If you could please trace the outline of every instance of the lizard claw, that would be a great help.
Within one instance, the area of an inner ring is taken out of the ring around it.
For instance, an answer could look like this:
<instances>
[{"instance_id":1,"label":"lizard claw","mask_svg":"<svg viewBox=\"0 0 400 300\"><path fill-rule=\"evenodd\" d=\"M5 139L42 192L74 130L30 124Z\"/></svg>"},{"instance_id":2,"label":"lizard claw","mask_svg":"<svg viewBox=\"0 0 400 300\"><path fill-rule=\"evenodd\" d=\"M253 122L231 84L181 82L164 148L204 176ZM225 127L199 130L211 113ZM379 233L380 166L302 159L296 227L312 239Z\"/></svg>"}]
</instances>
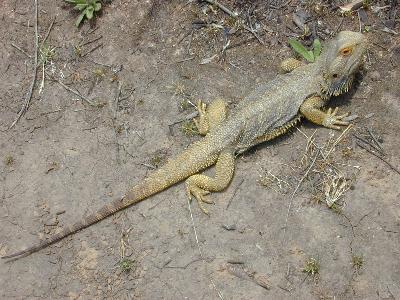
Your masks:
<instances>
[{"instance_id":1,"label":"lizard claw","mask_svg":"<svg viewBox=\"0 0 400 300\"><path fill-rule=\"evenodd\" d=\"M193 119L194 122L201 135L205 135L208 131L208 122L206 110L207 106L205 103L200 100L198 100L196 106L198 111L199 117Z\"/></svg>"},{"instance_id":2,"label":"lizard claw","mask_svg":"<svg viewBox=\"0 0 400 300\"><path fill-rule=\"evenodd\" d=\"M192 195L195 197L201 210L206 214L209 215L209 214L208 210L204 207L203 202L206 203L211 204L215 203L213 201L204 197L205 196L209 194L210 192L200 188L195 185L188 183L187 182L186 191L190 201L191 199L192 201Z\"/></svg>"},{"instance_id":3,"label":"lizard claw","mask_svg":"<svg viewBox=\"0 0 400 300\"><path fill-rule=\"evenodd\" d=\"M196 106L200 116L205 115L206 113L206 104L200 100L198 100Z\"/></svg>"},{"instance_id":4,"label":"lizard claw","mask_svg":"<svg viewBox=\"0 0 400 300\"><path fill-rule=\"evenodd\" d=\"M337 115L338 109L338 107L336 107L332 112L332 108L329 108L326 114L325 120L323 122L323 126L334 129L339 130L342 128L339 126L345 126L349 125L349 122L341 120L344 118L348 116L349 114L350 113L346 113L341 115Z\"/></svg>"}]
</instances>

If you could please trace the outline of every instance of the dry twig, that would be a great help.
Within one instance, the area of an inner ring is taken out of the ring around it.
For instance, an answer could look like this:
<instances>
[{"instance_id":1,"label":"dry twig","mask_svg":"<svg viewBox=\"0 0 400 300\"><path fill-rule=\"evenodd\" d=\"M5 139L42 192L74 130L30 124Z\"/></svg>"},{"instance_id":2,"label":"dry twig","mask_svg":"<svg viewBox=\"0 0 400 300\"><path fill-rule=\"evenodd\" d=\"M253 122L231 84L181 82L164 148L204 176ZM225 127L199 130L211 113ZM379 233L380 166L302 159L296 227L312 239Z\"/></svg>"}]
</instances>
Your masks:
<instances>
[{"instance_id":1,"label":"dry twig","mask_svg":"<svg viewBox=\"0 0 400 300\"><path fill-rule=\"evenodd\" d=\"M74 94L79 97L90 105L92 106L96 106L96 104L86 97L82 95L82 94L75 90L69 87L59 80L53 77L46 71L45 70L46 75L48 75L52 80L56 82L64 88Z\"/></svg>"},{"instance_id":2,"label":"dry twig","mask_svg":"<svg viewBox=\"0 0 400 300\"><path fill-rule=\"evenodd\" d=\"M286 232L288 220L291 208L293 202L294 196L300 187L302 183L308 175L310 171L313 167L321 151L319 148L314 156L314 157L307 170L303 176L298 183L289 200L289 205L287 211L284 227L284 237Z\"/></svg>"},{"instance_id":3,"label":"dry twig","mask_svg":"<svg viewBox=\"0 0 400 300\"><path fill-rule=\"evenodd\" d=\"M385 163L394 171L400 175L400 170L389 162L385 157L385 153L383 148L377 137L375 136L370 128L366 128L366 130L368 134L368 136L362 136L359 134L353 134L353 136L357 139L356 142L357 145L365 150L369 153L375 156L381 160Z\"/></svg>"},{"instance_id":4,"label":"dry twig","mask_svg":"<svg viewBox=\"0 0 400 300\"><path fill-rule=\"evenodd\" d=\"M199 242L196 228L193 216L191 206L191 202L189 198L188 201L188 206L192 223L194 233L196 242L200 257L204 263L205 268L207 268L206 260L204 258ZM222 294L218 289L210 275L209 277L210 281L213 287L217 293L218 297L222 300L224 299Z\"/></svg>"},{"instance_id":5,"label":"dry twig","mask_svg":"<svg viewBox=\"0 0 400 300\"><path fill-rule=\"evenodd\" d=\"M325 158L327 158L332 152L335 147L343 138L347 132L354 126L351 124L347 126L347 127L336 140L333 144L328 152L326 153Z\"/></svg>"},{"instance_id":6,"label":"dry twig","mask_svg":"<svg viewBox=\"0 0 400 300\"><path fill-rule=\"evenodd\" d=\"M320 190L322 190L319 194L325 195L325 201L329 208L342 197L345 192L349 189L351 180L347 179L335 165L335 163L329 157L333 152L335 148L343 139L353 126L351 124L343 131L337 139L333 140L330 138L326 144L322 147L315 143L313 137L316 131L310 136L308 136L299 129L297 130L300 132L307 138L307 144L305 153L302 162L303 165L307 165L307 169L305 173L299 181L290 198L284 228L284 235L285 234L292 204L295 195L300 187L311 171L316 175L309 181ZM352 167L359 169L356 165Z\"/></svg>"},{"instance_id":7,"label":"dry twig","mask_svg":"<svg viewBox=\"0 0 400 300\"><path fill-rule=\"evenodd\" d=\"M50 24L45 36L41 42L40 45L39 49L42 48L48 37L52 29L56 19L56 17L54 17L51 23L52 24Z\"/></svg>"},{"instance_id":8,"label":"dry twig","mask_svg":"<svg viewBox=\"0 0 400 300\"><path fill-rule=\"evenodd\" d=\"M32 81L29 89L27 94L25 98L24 104L13 123L10 125L8 129L10 129L15 126L15 125L24 114L25 114L29 107L31 101L34 88L36 82L38 66L38 50L39 46L38 35L38 5L37 0L35 0L35 39L34 64L34 68Z\"/></svg>"},{"instance_id":9,"label":"dry twig","mask_svg":"<svg viewBox=\"0 0 400 300\"><path fill-rule=\"evenodd\" d=\"M228 9L228 8L217 1L215 0L203 0L206 2L212 5L214 5L216 6L226 13L232 17L237 17L238 15L237 13L232 11L233 10Z\"/></svg>"},{"instance_id":10,"label":"dry twig","mask_svg":"<svg viewBox=\"0 0 400 300\"><path fill-rule=\"evenodd\" d=\"M400 175L400 170L383 157L374 151L370 149L369 149L364 145L361 143L357 141L356 144L371 154L375 156L384 162L394 171Z\"/></svg>"},{"instance_id":11,"label":"dry twig","mask_svg":"<svg viewBox=\"0 0 400 300\"><path fill-rule=\"evenodd\" d=\"M25 55L29 58L31 58L33 57L24 50L18 46L13 43L11 43L11 46L15 48Z\"/></svg>"}]
</instances>

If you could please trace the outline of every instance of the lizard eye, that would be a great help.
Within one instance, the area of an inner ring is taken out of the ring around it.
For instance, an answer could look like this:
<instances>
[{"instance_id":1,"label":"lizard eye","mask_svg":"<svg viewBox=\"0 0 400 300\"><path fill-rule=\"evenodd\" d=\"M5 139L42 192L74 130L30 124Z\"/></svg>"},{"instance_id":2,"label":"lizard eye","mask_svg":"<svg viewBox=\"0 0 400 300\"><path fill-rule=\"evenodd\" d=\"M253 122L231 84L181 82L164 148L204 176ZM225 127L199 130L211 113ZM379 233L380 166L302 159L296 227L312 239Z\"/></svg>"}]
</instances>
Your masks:
<instances>
[{"instance_id":1,"label":"lizard eye","mask_svg":"<svg viewBox=\"0 0 400 300\"><path fill-rule=\"evenodd\" d=\"M348 56L352 53L353 49L351 47L347 47L345 48L344 48L340 50L340 54L343 56Z\"/></svg>"}]
</instances>

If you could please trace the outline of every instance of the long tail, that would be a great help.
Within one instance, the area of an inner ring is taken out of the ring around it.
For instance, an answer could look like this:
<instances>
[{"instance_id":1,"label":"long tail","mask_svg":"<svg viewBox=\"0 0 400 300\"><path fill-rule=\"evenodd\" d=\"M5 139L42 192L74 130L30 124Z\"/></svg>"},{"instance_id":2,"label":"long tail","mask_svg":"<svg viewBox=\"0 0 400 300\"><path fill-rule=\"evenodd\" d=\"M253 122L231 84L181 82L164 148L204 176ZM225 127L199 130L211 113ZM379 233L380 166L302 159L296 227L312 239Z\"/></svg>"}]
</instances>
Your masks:
<instances>
[{"instance_id":1,"label":"long tail","mask_svg":"<svg viewBox=\"0 0 400 300\"><path fill-rule=\"evenodd\" d=\"M212 165L215 163L217 156L209 153L204 144L199 142L194 144L180 155L152 174L141 183L135 186L121 199L115 200L105 205L99 210L78 222L65 228L60 232L52 236L48 239L36 245L15 253L1 257L3 259L7 259L26 256L42 249L72 234L100 221L121 210L163 190Z\"/></svg>"}]
</instances>

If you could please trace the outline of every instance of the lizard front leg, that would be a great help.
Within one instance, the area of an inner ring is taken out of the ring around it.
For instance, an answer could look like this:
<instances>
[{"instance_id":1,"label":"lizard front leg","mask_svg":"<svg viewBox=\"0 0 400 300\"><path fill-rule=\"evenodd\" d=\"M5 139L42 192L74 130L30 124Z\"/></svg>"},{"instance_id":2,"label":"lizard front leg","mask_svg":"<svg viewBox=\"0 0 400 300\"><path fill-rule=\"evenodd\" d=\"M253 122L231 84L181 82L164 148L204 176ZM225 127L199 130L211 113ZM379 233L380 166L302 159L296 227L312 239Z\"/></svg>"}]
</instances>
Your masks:
<instances>
[{"instance_id":1,"label":"lizard front leg","mask_svg":"<svg viewBox=\"0 0 400 300\"><path fill-rule=\"evenodd\" d=\"M310 121L316 124L329 128L340 130L340 126L345 126L349 124L349 122L341 120L348 115L348 113L340 115L337 115L338 110L337 106L333 111L331 107L325 113L320 109L325 105L325 101L321 97L317 96L313 96L306 99L300 107L300 111L303 116Z\"/></svg>"},{"instance_id":2,"label":"lizard front leg","mask_svg":"<svg viewBox=\"0 0 400 300\"><path fill-rule=\"evenodd\" d=\"M201 135L205 135L213 128L220 123L226 119L227 113L226 103L222 99L217 99L212 102L208 107L200 99L197 103L197 109L199 113L199 119L193 119Z\"/></svg>"},{"instance_id":3,"label":"lizard front leg","mask_svg":"<svg viewBox=\"0 0 400 300\"><path fill-rule=\"evenodd\" d=\"M211 192L218 192L224 190L229 184L233 176L234 170L234 153L231 151L223 151L219 156L215 166L216 171L215 178L210 177L202 174L196 174L189 177L186 181L186 185L187 193L190 200L192 195L196 198L200 208L204 213L208 214L207 209L203 206L203 202L208 203L214 203L210 200L203 197Z\"/></svg>"}]
</instances>

